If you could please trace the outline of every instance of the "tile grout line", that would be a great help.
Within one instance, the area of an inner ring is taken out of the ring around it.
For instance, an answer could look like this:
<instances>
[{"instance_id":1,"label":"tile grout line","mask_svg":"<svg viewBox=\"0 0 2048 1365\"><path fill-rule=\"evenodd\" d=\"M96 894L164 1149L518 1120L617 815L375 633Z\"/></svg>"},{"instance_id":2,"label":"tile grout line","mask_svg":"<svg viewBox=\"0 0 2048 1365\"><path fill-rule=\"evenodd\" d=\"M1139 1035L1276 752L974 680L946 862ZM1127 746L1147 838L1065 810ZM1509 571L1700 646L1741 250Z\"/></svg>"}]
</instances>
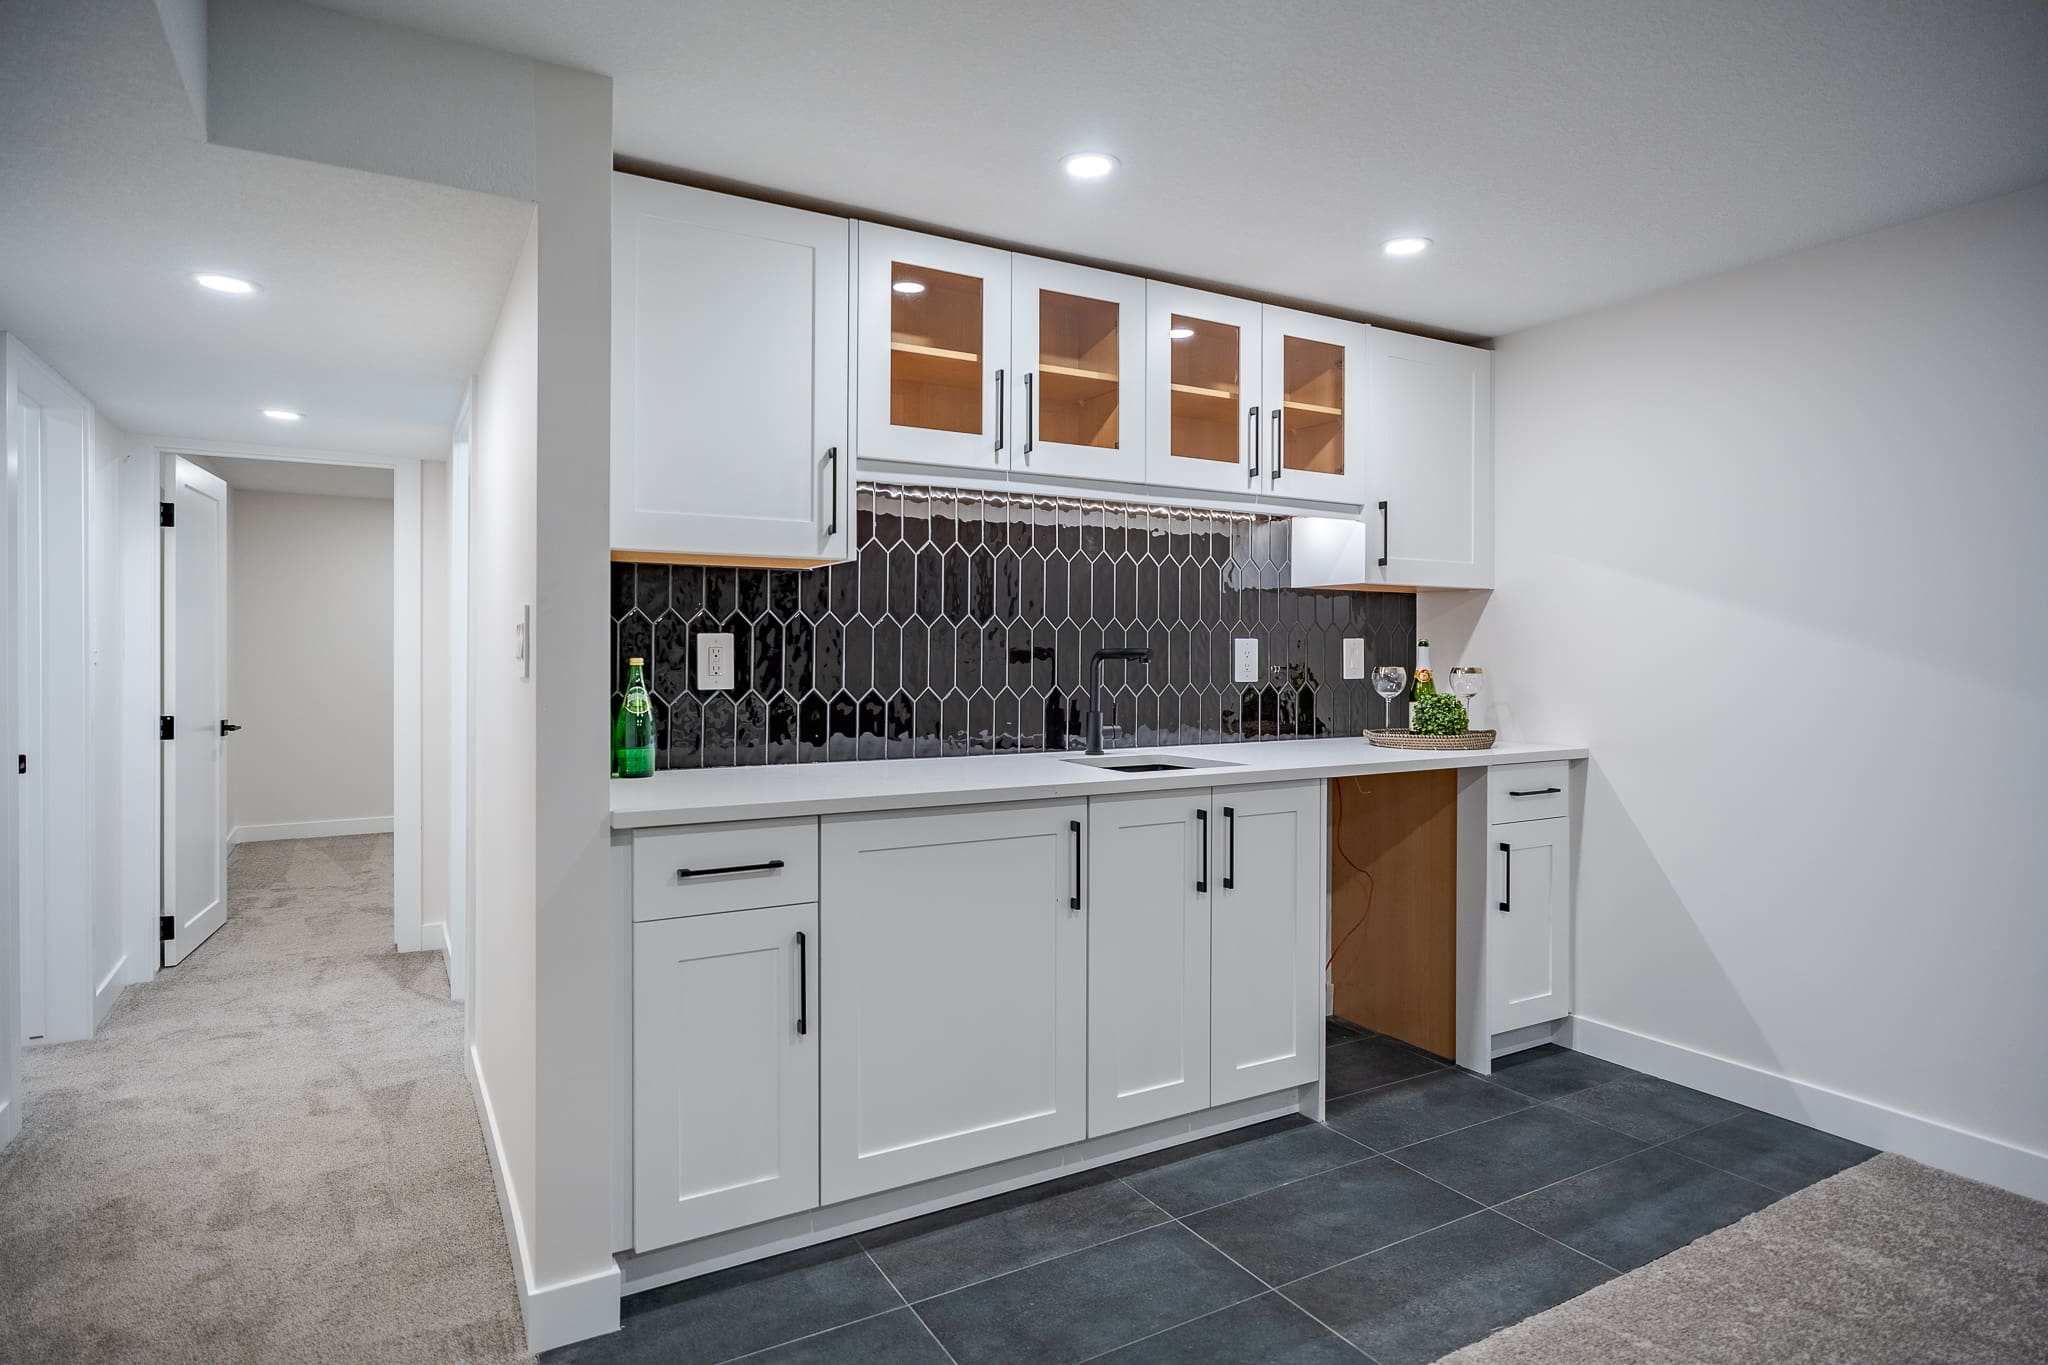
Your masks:
<instances>
[{"instance_id":1,"label":"tile grout line","mask_svg":"<svg viewBox=\"0 0 2048 1365\"><path fill-rule=\"evenodd\" d=\"M732 1365L799 1342L813 1339L841 1329L876 1319L901 1310L909 1305L900 1303L897 1307L886 1308L874 1313L866 1314L848 1321L769 1344L739 1355L720 1358L716 1365Z\"/></svg>"},{"instance_id":2,"label":"tile grout line","mask_svg":"<svg viewBox=\"0 0 2048 1365\"><path fill-rule=\"evenodd\" d=\"M855 1243L899 1299L903 1309L910 1312L914 1320L938 1347L950 1365L957 1365L945 1343L939 1339L931 1326L921 1315L893 1279L874 1257L871 1251L855 1236Z\"/></svg>"},{"instance_id":3,"label":"tile grout line","mask_svg":"<svg viewBox=\"0 0 2048 1365\"><path fill-rule=\"evenodd\" d=\"M1191 1325L1255 1300L1272 1291L1262 1290L1256 1293L1209 1310L1194 1317L1156 1330L1083 1358L1074 1365L1085 1365L1130 1347Z\"/></svg>"},{"instance_id":4,"label":"tile grout line","mask_svg":"<svg viewBox=\"0 0 2048 1365\"><path fill-rule=\"evenodd\" d=\"M1482 1206L1430 1227L1407 1235L1385 1244L1343 1259L1331 1265L1303 1274L1274 1287L1274 1292L1279 1293L1295 1306L1305 1312L1309 1311L1289 1295L1287 1289L1308 1280L1362 1260L1419 1238L1469 1220L1490 1211Z\"/></svg>"}]
</instances>

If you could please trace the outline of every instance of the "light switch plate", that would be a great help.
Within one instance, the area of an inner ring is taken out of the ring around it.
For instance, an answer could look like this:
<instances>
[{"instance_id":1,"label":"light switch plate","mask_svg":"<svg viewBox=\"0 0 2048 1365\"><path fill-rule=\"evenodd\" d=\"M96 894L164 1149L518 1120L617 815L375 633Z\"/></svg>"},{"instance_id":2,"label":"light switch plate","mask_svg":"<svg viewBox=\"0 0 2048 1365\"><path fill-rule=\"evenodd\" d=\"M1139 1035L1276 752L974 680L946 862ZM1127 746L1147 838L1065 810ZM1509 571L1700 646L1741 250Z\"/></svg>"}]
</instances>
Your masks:
<instances>
[{"instance_id":1,"label":"light switch plate","mask_svg":"<svg viewBox=\"0 0 2048 1365\"><path fill-rule=\"evenodd\" d=\"M1234 641L1233 681L1237 683L1256 683L1259 679L1259 641L1255 638L1239 638Z\"/></svg>"},{"instance_id":2,"label":"light switch plate","mask_svg":"<svg viewBox=\"0 0 2048 1365\"><path fill-rule=\"evenodd\" d=\"M1342 677L1347 680L1363 679L1365 675L1365 659L1364 640L1360 637L1348 637L1342 641Z\"/></svg>"},{"instance_id":3,"label":"light switch plate","mask_svg":"<svg viewBox=\"0 0 2048 1365\"><path fill-rule=\"evenodd\" d=\"M733 690L734 636L730 633L705 633L697 635L698 690Z\"/></svg>"}]
</instances>

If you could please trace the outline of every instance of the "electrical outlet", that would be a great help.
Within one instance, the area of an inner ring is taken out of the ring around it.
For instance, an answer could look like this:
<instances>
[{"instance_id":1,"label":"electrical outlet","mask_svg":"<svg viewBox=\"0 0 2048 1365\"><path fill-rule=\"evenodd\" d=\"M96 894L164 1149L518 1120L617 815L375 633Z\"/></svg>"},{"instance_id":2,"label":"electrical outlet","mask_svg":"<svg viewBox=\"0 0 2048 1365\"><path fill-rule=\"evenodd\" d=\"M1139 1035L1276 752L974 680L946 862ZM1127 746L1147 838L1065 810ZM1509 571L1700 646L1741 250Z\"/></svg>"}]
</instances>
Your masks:
<instances>
[{"instance_id":1,"label":"electrical outlet","mask_svg":"<svg viewBox=\"0 0 2048 1365\"><path fill-rule=\"evenodd\" d=\"M706 633L698 634L698 690L732 690L734 686L734 636L730 633Z\"/></svg>"},{"instance_id":2,"label":"electrical outlet","mask_svg":"<svg viewBox=\"0 0 2048 1365\"><path fill-rule=\"evenodd\" d=\"M1234 641L1233 681L1237 683L1257 683L1259 679L1259 641L1255 638L1241 638Z\"/></svg>"},{"instance_id":3,"label":"electrical outlet","mask_svg":"<svg viewBox=\"0 0 2048 1365\"><path fill-rule=\"evenodd\" d=\"M1363 637L1349 637L1342 641L1342 677L1347 680L1363 679L1365 675L1365 654Z\"/></svg>"}]
</instances>

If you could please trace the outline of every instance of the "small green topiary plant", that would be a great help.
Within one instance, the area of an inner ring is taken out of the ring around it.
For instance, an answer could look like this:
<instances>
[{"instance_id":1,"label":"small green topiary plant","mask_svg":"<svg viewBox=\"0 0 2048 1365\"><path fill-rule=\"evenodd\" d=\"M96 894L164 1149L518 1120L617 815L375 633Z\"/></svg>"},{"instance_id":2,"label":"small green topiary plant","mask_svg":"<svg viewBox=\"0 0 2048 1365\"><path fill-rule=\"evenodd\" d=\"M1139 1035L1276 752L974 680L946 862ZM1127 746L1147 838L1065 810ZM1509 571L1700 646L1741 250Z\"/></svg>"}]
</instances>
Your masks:
<instances>
[{"instance_id":1,"label":"small green topiary plant","mask_svg":"<svg viewBox=\"0 0 2048 1365\"><path fill-rule=\"evenodd\" d=\"M1415 697L1412 709L1412 729L1415 734L1445 736L1460 735L1468 732L1469 722L1464 703L1455 695L1432 691Z\"/></svg>"}]
</instances>

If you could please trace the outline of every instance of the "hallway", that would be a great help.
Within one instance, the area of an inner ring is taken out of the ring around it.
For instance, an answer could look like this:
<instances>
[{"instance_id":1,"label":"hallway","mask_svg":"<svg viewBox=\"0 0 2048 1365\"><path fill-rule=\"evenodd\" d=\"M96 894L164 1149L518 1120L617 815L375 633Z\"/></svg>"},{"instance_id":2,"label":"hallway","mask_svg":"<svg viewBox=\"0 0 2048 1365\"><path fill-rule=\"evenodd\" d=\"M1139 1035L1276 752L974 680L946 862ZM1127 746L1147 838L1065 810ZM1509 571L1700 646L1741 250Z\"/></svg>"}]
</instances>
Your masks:
<instances>
[{"instance_id":1,"label":"hallway","mask_svg":"<svg viewBox=\"0 0 2048 1365\"><path fill-rule=\"evenodd\" d=\"M93 1041L30 1050L24 1055L27 1124L0 1161L0 1360L52 1362L526 1361L505 1235L461 1058L463 1010L449 999L441 954L396 954L391 945L392 838L373 836L240 844L230 855L228 922L191 960L124 994Z\"/></svg>"}]
</instances>

